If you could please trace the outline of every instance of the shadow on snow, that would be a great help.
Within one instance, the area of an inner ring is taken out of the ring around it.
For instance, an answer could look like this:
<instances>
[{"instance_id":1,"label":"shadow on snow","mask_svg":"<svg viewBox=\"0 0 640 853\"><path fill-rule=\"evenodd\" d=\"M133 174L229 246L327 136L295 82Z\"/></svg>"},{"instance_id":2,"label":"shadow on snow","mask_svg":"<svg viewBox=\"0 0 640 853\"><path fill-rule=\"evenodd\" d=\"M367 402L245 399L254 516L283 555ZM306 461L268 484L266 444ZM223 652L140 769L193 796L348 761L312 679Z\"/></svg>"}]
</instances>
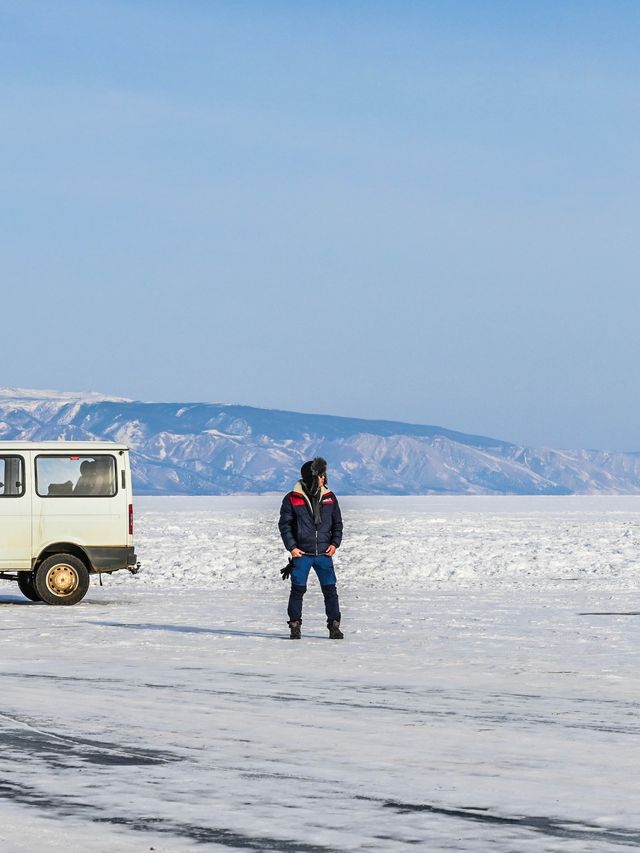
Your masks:
<instances>
[{"instance_id":1,"label":"shadow on snow","mask_svg":"<svg viewBox=\"0 0 640 853\"><path fill-rule=\"evenodd\" d=\"M218 636L247 637L255 637L279 640L290 638L282 633L228 629L219 629L185 625L181 626L162 623L127 623L92 620L89 624L102 626L137 630L164 631L185 634L202 634Z\"/></svg>"}]
</instances>

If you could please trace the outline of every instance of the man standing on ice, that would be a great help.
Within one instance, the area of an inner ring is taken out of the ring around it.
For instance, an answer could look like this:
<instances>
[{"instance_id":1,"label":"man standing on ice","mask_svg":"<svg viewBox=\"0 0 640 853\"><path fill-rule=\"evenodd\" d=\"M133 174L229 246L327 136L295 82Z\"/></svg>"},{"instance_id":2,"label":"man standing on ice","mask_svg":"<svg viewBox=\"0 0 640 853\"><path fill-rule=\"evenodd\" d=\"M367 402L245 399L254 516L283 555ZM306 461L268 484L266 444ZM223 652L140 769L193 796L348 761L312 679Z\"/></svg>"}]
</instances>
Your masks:
<instances>
[{"instance_id":1,"label":"man standing on ice","mask_svg":"<svg viewBox=\"0 0 640 853\"><path fill-rule=\"evenodd\" d=\"M323 592L329 637L333 639L343 639L340 624L341 617L332 557L341 543L343 526L341 514L337 498L327 487L327 462L320 457L304 463L301 468L301 478L283 500L280 513L279 528L284 545L291 555L291 588L288 606L288 614L291 639L301 639L301 632L303 597L307 589L307 580L312 567L315 571Z\"/></svg>"}]
</instances>

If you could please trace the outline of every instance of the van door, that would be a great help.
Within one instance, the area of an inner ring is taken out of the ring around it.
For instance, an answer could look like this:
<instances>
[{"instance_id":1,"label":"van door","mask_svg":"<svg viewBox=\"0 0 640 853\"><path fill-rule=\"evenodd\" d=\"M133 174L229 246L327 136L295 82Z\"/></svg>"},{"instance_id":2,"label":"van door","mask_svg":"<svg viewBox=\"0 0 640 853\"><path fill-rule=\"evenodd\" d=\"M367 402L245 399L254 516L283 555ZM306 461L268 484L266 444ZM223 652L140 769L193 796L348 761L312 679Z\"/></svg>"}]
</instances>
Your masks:
<instances>
[{"instance_id":1,"label":"van door","mask_svg":"<svg viewBox=\"0 0 640 853\"><path fill-rule=\"evenodd\" d=\"M28 454L1 454L0 459L0 570L31 569L31 488L27 488L25 479L28 466Z\"/></svg>"}]
</instances>

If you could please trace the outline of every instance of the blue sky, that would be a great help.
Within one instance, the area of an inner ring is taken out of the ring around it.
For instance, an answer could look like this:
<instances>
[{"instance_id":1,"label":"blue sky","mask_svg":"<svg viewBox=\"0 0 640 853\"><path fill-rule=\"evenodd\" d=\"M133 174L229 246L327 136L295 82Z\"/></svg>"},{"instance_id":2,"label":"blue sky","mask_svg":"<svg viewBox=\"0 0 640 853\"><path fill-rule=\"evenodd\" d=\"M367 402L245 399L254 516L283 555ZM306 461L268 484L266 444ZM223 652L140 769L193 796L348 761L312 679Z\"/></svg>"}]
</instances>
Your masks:
<instances>
[{"instance_id":1,"label":"blue sky","mask_svg":"<svg viewBox=\"0 0 640 853\"><path fill-rule=\"evenodd\" d=\"M429 423L536 445L640 450L640 413L635 370L640 352L637 226L640 205L639 4L628 2L314 2L145 2L0 0L0 258L5 304L3 385L97 390L145 400L212 401Z\"/></svg>"}]
</instances>

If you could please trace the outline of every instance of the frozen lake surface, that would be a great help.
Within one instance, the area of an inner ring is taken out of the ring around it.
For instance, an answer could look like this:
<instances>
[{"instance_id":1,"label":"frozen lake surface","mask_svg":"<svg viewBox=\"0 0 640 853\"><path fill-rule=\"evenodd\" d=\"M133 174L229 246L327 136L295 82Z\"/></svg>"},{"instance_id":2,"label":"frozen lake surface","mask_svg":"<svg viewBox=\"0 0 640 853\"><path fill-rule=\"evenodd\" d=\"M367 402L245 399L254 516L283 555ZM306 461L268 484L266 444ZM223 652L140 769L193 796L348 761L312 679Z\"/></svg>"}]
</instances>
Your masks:
<instances>
[{"instance_id":1,"label":"frozen lake surface","mask_svg":"<svg viewBox=\"0 0 640 853\"><path fill-rule=\"evenodd\" d=\"M67 610L28 602L9 584L0 587L3 646L0 740L0 853L246 850L321 853L344 850L525 851L621 852L640 848L640 572L640 498L344 498L345 542L336 559L346 639L328 641L319 588L310 582L301 642L287 640L286 586L278 577L286 558L275 529L279 497L247 498L147 498L137 500L137 548L145 570L137 577L122 573L93 586L84 602Z\"/></svg>"}]
</instances>

